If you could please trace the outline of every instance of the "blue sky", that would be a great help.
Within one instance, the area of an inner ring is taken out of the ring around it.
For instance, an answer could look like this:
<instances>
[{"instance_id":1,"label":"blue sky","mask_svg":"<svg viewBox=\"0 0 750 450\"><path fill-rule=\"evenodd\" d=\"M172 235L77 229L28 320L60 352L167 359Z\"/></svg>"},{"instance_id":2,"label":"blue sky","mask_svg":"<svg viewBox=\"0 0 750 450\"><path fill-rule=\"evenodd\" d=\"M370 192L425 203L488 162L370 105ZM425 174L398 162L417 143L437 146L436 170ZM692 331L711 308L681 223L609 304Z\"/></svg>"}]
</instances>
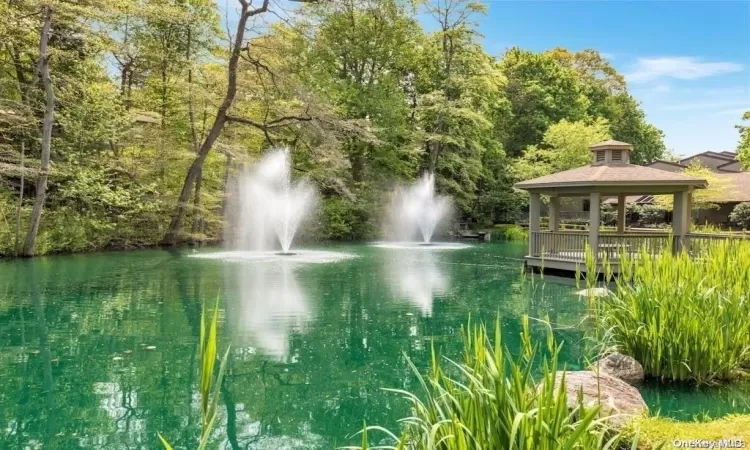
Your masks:
<instances>
[{"instance_id":1,"label":"blue sky","mask_svg":"<svg viewBox=\"0 0 750 450\"><path fill-rule=\"evenodd\" d=\"M516 45L528 50L541 51L559 46L574 50L593 48L606 55L619 72L626 75L630 92L641 102L649 121L665 132L667 148L678 154L687 155L710 150L735 150L738 135L734 125L739 123L743 110L750 110L750 0L724 1L635 1L502 1L484 0L489 9L488 15L480 20L480 30L484 37L484 47L492 54L501 55L505 49Z\"/></svg>"}]
</instances>

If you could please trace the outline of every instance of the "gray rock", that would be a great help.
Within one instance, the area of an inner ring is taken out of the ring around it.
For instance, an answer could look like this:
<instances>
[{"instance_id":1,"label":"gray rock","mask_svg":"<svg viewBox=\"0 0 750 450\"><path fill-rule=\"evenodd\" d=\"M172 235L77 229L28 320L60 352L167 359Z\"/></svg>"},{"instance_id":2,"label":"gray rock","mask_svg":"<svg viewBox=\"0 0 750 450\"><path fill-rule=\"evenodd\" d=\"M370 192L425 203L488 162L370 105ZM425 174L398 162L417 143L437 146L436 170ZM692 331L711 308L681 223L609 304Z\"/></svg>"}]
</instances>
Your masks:
<instances>
[{"instance_id":1,"label":"gray rock","mask_svg":"<svg viewBox=\"0 0 750 450\"><path fill-rule=\"evenodd\" d=\"M567 395L568 408L573 409L578 407L578 394L581 390L583 394L583 406L590 407L601 404L600 417L608 417L608 423L617 429L634 418L642 415L648 411L648 407L637 389L622 380L606 375L601 374L598 376L594 371L557 371L555 379L555 389L557 389L564 372Z\"/></svg>"},{"instance_id":2,"label":"gray rock","mask_svg":"<svg viewBox=\"0 0 750 450\"><path fill-rule=\"evenodd\" d=\"M632 357L615 352L610 354L594 363L589 369L593 371L620 379L630 384L638 384L644 380L644 370L641 364Z\"/></svg>"}]
</instances>

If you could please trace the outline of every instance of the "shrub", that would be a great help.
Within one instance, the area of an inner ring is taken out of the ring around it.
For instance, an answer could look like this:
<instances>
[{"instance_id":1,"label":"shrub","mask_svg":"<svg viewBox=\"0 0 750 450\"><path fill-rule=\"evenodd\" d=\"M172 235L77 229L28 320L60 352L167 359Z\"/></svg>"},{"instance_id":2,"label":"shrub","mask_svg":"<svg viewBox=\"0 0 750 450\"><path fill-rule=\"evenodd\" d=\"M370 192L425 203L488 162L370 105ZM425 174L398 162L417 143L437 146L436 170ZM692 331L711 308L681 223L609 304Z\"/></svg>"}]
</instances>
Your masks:
<instances>
[{"instance_id":1,"label":"shrub","mask_svg":"<svg viewBox=\"0 0 750 450\"><path fill-rule=\"evenodd\" d=\"M603 225L612 226L616 225L617 217L617 212L615 208L610 204L602 203L600 210L600 214L601 216L600 220Z\"/></svg>"},{"instance_id":2,"label":"shrub","mask_svg":"<svg viewBox=\"0 0 750 450\"><path fill-rule=\"evenodd\" d=\"M643 365L647 376L662 379L703 383L734 378L750 365L750 302L747 297L750 287L750 243L731 239L706 246L701 258L691 258L685 251L675 256L669 251L653 258L644 251L632 256L625 254L621 256L615 294L597 303L599 327L620 351L633 357Z\"/></svg>"},{"instance_id":3,"label":"shrub","mask_svg":"<svg viewBox=\"0 0 750 450\"><path fill-rule=\"evenodd\" d=\"M730 223L734 226L744 229L750 228L750 203L746 202L737 204L729 216Z\"/></svg>"},{"instance_id":4,"label":"shrub","mask_svg":"<svg viewBox=\"0 0 750 450\"><path fill-rule=\"evenodd\" d=\"M525 229L518 225L510 225L503 228L503 235L506 240L511 241L527 241L529 237L529 232Z\"/></svg>"},{"instance_id":5,"label":"shrub","mask_svg":"<svg viewBox=\"0 0 750 450\"><path fill-rule=\"evenodd\" d=\"M643 226L651 226L658 225L666 223L667 215L667 211L663 208L657 205L642 205L639 211L639 224Z\"/></svg>"},{"instance_id":6,"label":"shrub","mask_svg":"<svg viewBox=\"0 0 750 450\"><path fill-rule=\"evenodd\" d=\"M499 319L495 323L494 346L484 326L470 326L463 332L464 362L459 363L446 359L444 365L438 360L433 347L431 371L425 379L410 362L424 391L424 401L415 393L398 390L393 391L405 396L412 405L413 416L402 420L403 428L400 438L386 431L393 440L398 442L398 448L455 450L462 449L551 449L562 448L589 449L618 448L619 435L609 436L609 431L597 418L600 407L568 409L564 381L557 390L554 385L560 347L555 343L549 328L545 356L541 356L540 346L531 344L528 316L522 320L522 347L520 357L514 357L507 348L503 348ZM541 360L541 377L538 385L532 374ZM368 428L364 428L361 448L368 448ZM369 429L383 431L379 426ZM454 379L448 373L457 374Z\"/></svg>"}]
</instances>

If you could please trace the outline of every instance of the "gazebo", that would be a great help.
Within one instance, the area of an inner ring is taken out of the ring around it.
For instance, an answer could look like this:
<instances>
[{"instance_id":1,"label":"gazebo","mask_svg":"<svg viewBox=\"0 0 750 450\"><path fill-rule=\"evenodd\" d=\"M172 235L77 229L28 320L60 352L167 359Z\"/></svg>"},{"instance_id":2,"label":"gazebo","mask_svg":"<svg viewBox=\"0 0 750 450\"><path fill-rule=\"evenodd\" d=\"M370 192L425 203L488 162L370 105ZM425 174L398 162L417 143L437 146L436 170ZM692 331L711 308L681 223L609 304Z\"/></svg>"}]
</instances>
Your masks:
<instances>
[{"instance_id":1,"label":"gazebo","mask_svg":"<svg viewBox=\"0 0 750 450\"><path fill-rule=\"evenodd\" d=\"M690 232L693 190L707 187L706 180L644 166L630 164L631 144L609 140L591 146L593 164L517 183L516 187L529 192L529 253L526 257L527 267L540 269L547 268L574 271L578 269L585 271L585 249L588 244L599 261L607 258L616 273L617 260L621 252L638 253L644 248L651 253L666 251L678 251L688 245L687 237ZM625 209L626 197L635 195L673 195L672 232L657 232L646 230L625 230ZM588 231L562 230L559 223L560 201L563 197L583 197L589 199L589 222ZM614 232L600 231L601 203L607 197L617 197L617 226ZM547 229L542 229L541 210L542 196L549 197Z\"/></svg>"}]
</instances>

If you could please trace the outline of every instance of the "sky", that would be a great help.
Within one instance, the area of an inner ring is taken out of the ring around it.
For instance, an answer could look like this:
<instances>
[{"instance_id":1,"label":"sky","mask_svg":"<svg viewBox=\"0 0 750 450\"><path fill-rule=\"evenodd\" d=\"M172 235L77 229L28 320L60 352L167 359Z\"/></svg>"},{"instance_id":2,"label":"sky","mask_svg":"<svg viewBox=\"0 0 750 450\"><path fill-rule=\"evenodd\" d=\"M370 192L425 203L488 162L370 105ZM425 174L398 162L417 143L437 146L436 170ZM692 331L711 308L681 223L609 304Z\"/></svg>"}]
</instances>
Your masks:
<instances>
[{"instance_id":1,"label":"sky","mask_svg":"<svg viewBox=\"0 0 750 450\"><path fill-rule=\"evenodd\" d=\"M626 76L630 93L640 101L650 123L664 131L666 148L678 155L690 155L705 151L736 150L738 132L733 126L740 123L743 111L750 110L750 0L714 1L677 0L669 1L636 0L622 1L593 0L583 1L483 0L488 6L488 16L479 18L484 47L489 53L499 56L508 48L515 46L534 51L541 51L560 46L574 51L589 48L596 49L609 60L618 71Z\"/></svg>"}]
</instances>

